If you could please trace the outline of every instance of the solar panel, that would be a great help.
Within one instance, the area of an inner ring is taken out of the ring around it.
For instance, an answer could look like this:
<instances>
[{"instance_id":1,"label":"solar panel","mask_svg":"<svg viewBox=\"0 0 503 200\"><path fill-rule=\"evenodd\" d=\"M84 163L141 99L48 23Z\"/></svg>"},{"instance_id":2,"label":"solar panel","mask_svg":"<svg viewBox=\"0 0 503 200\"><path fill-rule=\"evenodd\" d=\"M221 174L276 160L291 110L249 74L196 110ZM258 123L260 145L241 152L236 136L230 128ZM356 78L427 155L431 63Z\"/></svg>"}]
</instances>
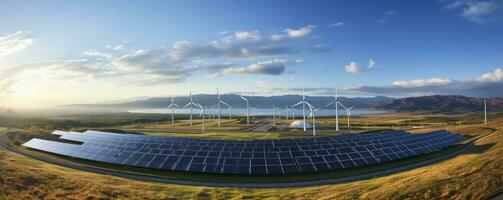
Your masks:
<instances>
[{"instance_id":1,"label":"solar panel","mask_svg":"<svg viewBox=\"0 0 503 200\"><path fill-rule=\"evenodd\" d=\"M82 133L76 132L55 131L51 134L59 135L61 139L80 142L83 144L72 144L39 139L34 138L22 145L30 148L61 155L90 160L116 164L147 168L180 171L231 174L282 174L319 172L364 166L401 159L439 150L453 145L463 140L463 136L450 133L444 130L421 134L411 134L404 131L387 131L363 134L349 134L333 136L310 138L282 139L270 139L246 141L220 140L211 140L177 137L167 137L112 133L88 130Z\"/></svg>"}]
</instances>

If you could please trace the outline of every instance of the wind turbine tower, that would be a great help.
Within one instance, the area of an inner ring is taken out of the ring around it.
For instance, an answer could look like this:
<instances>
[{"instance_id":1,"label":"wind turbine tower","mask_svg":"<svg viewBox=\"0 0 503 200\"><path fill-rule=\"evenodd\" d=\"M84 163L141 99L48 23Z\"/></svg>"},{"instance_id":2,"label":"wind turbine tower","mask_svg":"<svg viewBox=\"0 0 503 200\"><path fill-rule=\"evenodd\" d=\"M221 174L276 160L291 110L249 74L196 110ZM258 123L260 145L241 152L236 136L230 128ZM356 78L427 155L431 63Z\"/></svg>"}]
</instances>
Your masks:
<instances>
[{"instance_id":1,"label":"wind turbine tower","mask_svg":"<svg viewBox=\"0 0 503 200\"><path fill-rule=\"evenodd\" d=\"M217 88L217 113L218 117L217 122L218 127L221 127L221 119L220 104L221 103L229 107L230 107L230 105L221 100L220 93L219 95L219 91Z\"/></svg>"},{"instance_id":2,"label":"wind turbine tower","mask_svg":"<svg viewBox=\"0 0 503 200\"><path fill-rule=\"evenodd\" d=\"M487 100L484 100L484 124L487 124Z\"/></svg>"},{"instance_id":3,"label":"wind turbine tower","mask_svg":"<svg viewBox=\"0 0 503 200\"><path fill-rule=\"evenodd\" d=\"M246 115L247 121L247 125L249 125L250 120L249 116L250 112L248 111L250 111L249 102L245 97L241 96L240 96L246 103L247 114Z\"/></svg>"},{"instance_id":4,"label":"wind turbine tower","mask_svg":"<svg viewBox=\"0 0 503 200\"><path fill-rule=\"evenodd\" d=\"M171 109L171 120L173 126L174 123L174 111L175 107L179 107L178 105L174 103L174 99L175 98L171 97L171 104L166 108Z\"/></svg>"},{"instance_id":5,"label":"wind turbine tower","mask_svg":"<svg viewBox=\"0 0 503 200\"><path fill-rule=\"evenodd\" d=\"M198 107L197 106L194 102L193 104L192 95L190 91L189 94L190 100L183 108L189 107L190 111L189 118L189 126L192 126L192 121L193 117L192 114L193 106L194 106Z\"/></svg>"},{"instance_id":6,"label":"wind turbine tower","mask_svg":"<svg viewBox=\"0 0 503 200\"><path fill-rule=\"evenodd\" d=\"M307 103L309 102L305 101L305 98L304 89L302 91L302 100L299 102L293 105L292 104L292 108L297 106L301 104L302 104L302 108L303 120L303 131L306 131L306 117L305 108L306 104L309 104Z\"/></svg>"},{"instance_id":7,"label":"wind turbine tower","mask_svg":"<svg viewBox=\"0 0 503 200\"><path fill-rule=\"evenodd\" d=\"M339 125L338 110L338 106L339 104L342 105L338 99L338 92L336 88L335 91L335 97L334 101L331 102L324 107L329 107L330 105L335 104L336 120L336 131L339 131Z\"/></svg>"}]
</instances>

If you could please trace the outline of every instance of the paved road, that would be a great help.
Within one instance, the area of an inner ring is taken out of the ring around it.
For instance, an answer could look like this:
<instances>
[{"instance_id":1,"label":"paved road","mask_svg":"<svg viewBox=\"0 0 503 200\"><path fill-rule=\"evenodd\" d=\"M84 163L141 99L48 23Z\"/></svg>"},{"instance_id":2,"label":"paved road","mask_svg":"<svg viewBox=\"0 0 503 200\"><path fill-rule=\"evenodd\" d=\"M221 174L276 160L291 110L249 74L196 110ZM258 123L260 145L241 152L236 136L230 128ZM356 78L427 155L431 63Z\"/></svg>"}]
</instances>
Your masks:
<instances>
[{"instance_id":1,"label":"paved road","mask_svg":"<svg viewBox=\"0 0 503 200\"><path fill-rule=\"evenodd\" d=\"M244 132L265 132L269 130L269 129L273 127L273 124L271 119L265 119L258 122L258 123L253 126L242 130Z\"/></svg>"},{"instance_id":2,"label":"paved road","mask_svg":"<svg viewBox=\"0 0 503 200\"><path fill-rule=\"evenodd\" d=\"M468 144L457 150L432 159L419 162L408 165L390 168L380 171L345 177L324 179L308 181L290 182L262 183L240 183L218 182L202 181L165 178L143 175L134 174L126 172L120 172L94 168L86 166L79 165L56 161L43 157L34 155L21 151L17 148L6 145L0 140L0 147L27 157L45 162L70 168L78 170L119 177L136 180L151 182L178 184L200 186L223 187L254 188L278 188L299 187L319 185L339 183L361 180L383 176L428 165L454 157L466 151L473 146L473 144L487 137L487 136L476 140L472 139Z\"/></svg>"}]
</instances>

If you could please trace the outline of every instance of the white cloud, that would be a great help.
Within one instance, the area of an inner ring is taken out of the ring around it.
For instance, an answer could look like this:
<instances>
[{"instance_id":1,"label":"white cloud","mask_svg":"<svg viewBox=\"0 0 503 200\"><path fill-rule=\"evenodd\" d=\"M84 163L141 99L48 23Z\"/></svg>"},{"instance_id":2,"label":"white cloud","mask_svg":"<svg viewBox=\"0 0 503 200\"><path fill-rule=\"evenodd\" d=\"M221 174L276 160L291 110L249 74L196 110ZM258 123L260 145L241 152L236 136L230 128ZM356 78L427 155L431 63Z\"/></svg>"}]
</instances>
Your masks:
<instances>
[{"instance_id":1,"label":"white cloud","mask_svg":"<svg viewBox=\"0 0 503 200\"><path fill-rule=\"evenodd\" d=\"M243 41L257 41L261 39L261 37L258 31L246 32L248 31L237 31L239 32L235 32L234 36L236 40Z\"/></svg>"},{"instance_id":2,"label":"white cloud","mask_svg":"<svg viewBox=\"0 0 503 200\"><path fill-rule=\"evenodd\" d=\"M345 70L347 73L351 73L356 74L366 71L371 71L376 63L373 59L370 59L369 62L368 66L366 68L362 68L358 66L356 62L352 62L349 64L345 66Z\"/></svg>"},{"instance_id":3,"label":"white cloud","mask_svg":"<svg viewBox=\"0 0 503 200\"><path fill-rule=\"evenodd\" d=\"M403 81L395 81L391 84L394 86L405 88L425 87L430 86L441 86L449 84L453 82L449 79L437 78L432 78L428 79L422 79Z\"/></svg>"},{"instance_id":4,"label":"white cloud","mask_svg":"<svg viewBox=\"0 0 503 200\"><path fill-rule=\"evenodd\" d=\"M345 70L346 72L356 74L360 72L360 70L356 63L357 62L351 62L350 64L345 66Z\"/></svg>"},{"instance_id":5,"label":"white cloud","mask_svg":"<svg viewBox=\"0 0 503 200\"><path fill-rule=\"evenodd\" d=\"M107 48L118 51L121 50L125 49L125 45L121 44L117 44L119 45L106 45Z\"/></svg>"},{"instance_id":6,"label":"white cloud","mask_svg":"<svg viewBox=\"0 0 503 200\"><path fill-rule=\"evenodd\" d=\"M460 95L482 97L499 97L503 96L503 72L501 68L498 68L492 72L486 73L472 79L463 81L459 81L443 78L434 78L413 80L401 81L394 81L391 85L379 86L361 86L350 88L348 89L354 92L379 95L407 96L440 94L447 95Z\"/></svg>"},{"instance_id":7,"label":"white cloud","mask_svg":"<svg viewBox=\"0 0 503 200\"><path fill-rule=\"evenodd\" d=\"M167 48L131 50L127 52L123 51L126 47L122 44L114 45L106 45L106 50L94 50L84 51L81 58L45 61L25 64L13 67L11 73L1 69L0 92L9 91L20 79L29 79L27 74L37 71L53 78L64 77L68 79L81 78L97 79L104 78L111 81L118 81L122 84L142 84L175 83L184 81L195 72L203 70L209 76L216 76L236 74L254 74L277 75L284 73L288 66L300 64L301 60L292 61L280 59L272 59L245 66L238 64L228 64L229 62L233 63L253 60L260 57L273 57L278 55L293 54L304 51L315 52L326 51L330 48L320 45L315 48L295 46L291 41L309 35L314 27L308 26L298 29L285 29L285 34L289 36L289 40L272 41L270 35L262 36L259 31L237 31L232 34L223 36L218 40L200 44L195 44L189 41L180 41L173 43L171 47ZM31 44L32 39L28 38L26 32L19 32L1 38L2 47L0 52L4 55L18 49L22 49ZM208 63L221 63L225 64L217 64L215 68L197 66L204 66ZM6 50L6 46L13 47Z\"/></svg>"},{"instance_id":8,"label":"white cloud","mask_svg":"<svg viewBox=\"0 0 503 200\"><path fill-rule=\"evenodd\" d=\"M285 72L286 68L289 66L296 65L304 62L301 60L290 61L285 59L276 59L272 60L259 62L245 67L236 67L231 64L224 65L210 66L209 69L211 73L207 77L213 77L225 75L248 74L276 75L279 75Z\"/></svg>"},{"instance_id":9,"label":"white cloud","mask_svg":"<svg viewBox=\"0 0 503 200\"><path fill-rule=\"evenodd\" d=\"M24 49L29 46L33 44L33 39L29 37L29 32L27 31L18 31L15 33L0 37L0 58L21 50Z\"/></svg>"},{"instance_id":10,"label":"white cloud","mask_svg":"<svg viewBox=\"0 0 503 200\"><path fill-rule=\"evenodd\" d=\"M373 67L376 63L373 59L369 59L369 63L368 67L369 71L371 69L373 69Z\"/></svg>"},{"instance_id":11,"label":"white cloud","mask_svg":"<svg viewBox=\"0 0 503 200\"><path fill-rule=\"evenodd\" d=\"M482 82L499 82L503 81L503 70L500 68L498 68L494 70L494 72L485 73L480 76L474 79L477 81ZM502 89L503 91L503 88Z\"/></svg>"},{"instance_id":12,"label":"white cloud","mask_svg":"<svg viewBox=\"0 0 503 200\"><path fill-rule=\"evenodd\" d=\"M503 0L487 0L483 1L475 0L453 0L448 2L443 6L446 10L458 12L460 16L464 18L469 21L483 24L489 21L495 20L499 20L503 19Z\"/></svg>"},{"instance_id":13,"label":"white cloud","mask_svg":"<svg viewBox=\"0 0 503 200\"><path fill-rule=\"evenodd\" d=\"M346 23L342 22L337 22L335 23L329 24L328 27L339 27L344 25Z\"/></svg>"},{"instance_id":14,"label":"white cloud","mask_svg":"<svg viewBox=\"0 0 503 200\"><path fill-rule=\"evenodd\" d=\"M311 25L309 26L303 27L299 29L292 29L288 28L284 30L283 29L284 34L274 34L269 38L273 41L277 41L290 39L294 39L301 38L307 36L313 31L314 27L315 26Z\"/></svg>"},{"instance_id":15,"label":"white cloud","mask_svg":"<svg viewBox=\"0 0 503 200\"><path fill-rule=\"evenodd\" d=\"M116 58L110 63L114 66L119 70L125 71L131 73L139 73L147 76L144 80L151 79L145 82L151 83L155 80L161 82L172 83L184 81L188 77L192 75L193 67L188 66L190 64L173 62L170 58L168 53L165 49L151 50L143 50L141 49L124 55Z\"/></svg>"},{"instance_id":16,"label":"white cloud","mask_svg":"<svg viewBox=\"0 0 503 200\"><path fill-rule=\"evenodd\" d=\"M101 52L94 50L88 50L90 51L86 51L82 53L83 55L87 56L100 57L108 59L114 58L113 57L111 54L103 52Z\"/></svg>"}]
</instances>

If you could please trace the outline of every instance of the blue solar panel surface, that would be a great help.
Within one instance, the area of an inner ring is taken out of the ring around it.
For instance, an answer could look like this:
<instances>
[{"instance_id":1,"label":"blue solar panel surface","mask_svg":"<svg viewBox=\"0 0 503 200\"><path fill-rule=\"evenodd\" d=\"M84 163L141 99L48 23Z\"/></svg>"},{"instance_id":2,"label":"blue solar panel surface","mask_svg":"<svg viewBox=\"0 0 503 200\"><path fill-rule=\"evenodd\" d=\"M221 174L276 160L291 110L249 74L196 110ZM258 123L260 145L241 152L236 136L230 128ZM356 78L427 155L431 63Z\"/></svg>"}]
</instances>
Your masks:
<instances>
[{"instance_id":1,"label":"blue solar panel surface","mask_svg":"<svg viewBox=\"0 0 503 200\"><path fill-rule=\"evenodd\" d=\"M139 167L178 171L231 174L277 174L308 173L358 167L396 160L439 150L453 145L463 140L463 136L441 130L423 134L410 134L404 131L387 131L363 134L348 134L326 137L299 138L291 139L266 139L245 141L225 140L214 140L174 137L149 136L132 134L121 134L95 131L77 132L54 131L53 134L58 135L61 139L79 142L83 144L71 144L34 138L22 145L30 148L61 155L90 160Z\"/></svg>"}]
</instances>

